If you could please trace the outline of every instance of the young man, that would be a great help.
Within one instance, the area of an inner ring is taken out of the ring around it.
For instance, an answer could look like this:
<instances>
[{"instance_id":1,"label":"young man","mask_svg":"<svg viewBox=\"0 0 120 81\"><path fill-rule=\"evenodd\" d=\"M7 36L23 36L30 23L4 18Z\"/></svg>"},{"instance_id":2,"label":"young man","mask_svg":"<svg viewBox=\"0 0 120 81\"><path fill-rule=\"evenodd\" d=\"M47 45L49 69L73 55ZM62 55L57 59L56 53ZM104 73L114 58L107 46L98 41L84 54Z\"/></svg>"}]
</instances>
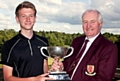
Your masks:
<instances>
[{"instance_id":1,"label":"young man","mask_svg":"<svg viewBox=\"0 0 120 81\"><path fill-rule=\"evenodd\" d=\"M48 72L48 66L47 59L41 55L40 48L42 46L48 46L48 40L45 38L39 36L34 33L33 28L34 24L36 21L36 14L37 12L35 7L31 2L25 1L23 2L17 6L15 13L16 15L16 20L20 25L20 29L19 34L15 36L11 39L5 42L2 51L2 61L3 67L4 81L39 81L52 80L51 78L45 77L50 73L46 73Z\"/></svg>"},{"instance_id":2,"label":"young man","mask_svg":"<svg viewBox=\"0 0 120 81\"><path fill-rule=\"evenodd\" d=\"M118 50L115 44L114 44L103 36L101 33L102 23L103 25L103 20L101 15L99 11L90 9L84 12L82 16L82 22L83 30L85 35L83 36L78 37L74 39L72 43L72 47L74 48L74 52L72 56L68 58L65 59L63 63L64 65L64 69L70 76L72 80L73 81L112 81L114 74L116 70L117 64L118 58L117 60ZM86 48L83 53L81 53L82 49L85 45L85 40L89 40L87 44ZM56 67L56 63L55 61L53 66L55 66ZM52 68L52 69L56 69L57 68ZM77 58L77 62L76 60Z\"/></svg>"}]
</instances>

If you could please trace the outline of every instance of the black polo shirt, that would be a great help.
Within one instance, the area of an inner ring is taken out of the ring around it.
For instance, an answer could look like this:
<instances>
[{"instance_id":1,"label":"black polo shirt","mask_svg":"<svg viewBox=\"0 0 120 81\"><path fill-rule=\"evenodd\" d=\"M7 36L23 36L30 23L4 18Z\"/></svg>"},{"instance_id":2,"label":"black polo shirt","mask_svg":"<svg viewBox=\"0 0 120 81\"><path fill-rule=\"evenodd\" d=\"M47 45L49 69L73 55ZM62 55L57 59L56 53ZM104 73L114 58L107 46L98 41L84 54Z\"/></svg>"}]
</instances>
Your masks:
<instances>
[{"instance_id":1,"label":"black polo shirt","mask_svg":"<svg viewBox=\"0 0 120 81\"><path fill-rule=\"evenodd\" d=\"M34 33L33 37L30 39L29 39L25 37L21 34L20 33L11 39L5 42L2 50L2 64L4 64L13 68L13 76L22 77L27 77L36 76L44 73L43 70L44 69L43 66L45 57L41 54L40 49L41 46L48 46L48 40L45 38L39 36Z\"/></svg>"}]
</instances>

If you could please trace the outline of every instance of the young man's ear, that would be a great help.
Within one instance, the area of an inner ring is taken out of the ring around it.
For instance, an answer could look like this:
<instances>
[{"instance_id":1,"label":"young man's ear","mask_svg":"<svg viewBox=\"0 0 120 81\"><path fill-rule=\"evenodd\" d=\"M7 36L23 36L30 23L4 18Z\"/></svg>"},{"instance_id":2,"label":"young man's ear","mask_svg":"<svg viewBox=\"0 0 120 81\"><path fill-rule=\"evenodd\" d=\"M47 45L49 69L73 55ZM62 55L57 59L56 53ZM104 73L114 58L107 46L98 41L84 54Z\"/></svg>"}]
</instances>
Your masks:
<instances>
[{"instance_id":1,"label":"young man's ear","mask_svg":"<svg viewBox=\"0 0 120 81\"><path fill-rule=\"evenodd\" d=\"M36 24L36 20L37 16L35 16L35 22Z\"/></svg>"},{"instance_id":2,"label":"young man's ear","mask_svg":"<svg viewBox=\"0 0 120 81\"><path fill-rule=\"evenodd\" d=\"M18 17L16 16L15 18L17 23L19 23Z\"/></svg>"}]
</instances>

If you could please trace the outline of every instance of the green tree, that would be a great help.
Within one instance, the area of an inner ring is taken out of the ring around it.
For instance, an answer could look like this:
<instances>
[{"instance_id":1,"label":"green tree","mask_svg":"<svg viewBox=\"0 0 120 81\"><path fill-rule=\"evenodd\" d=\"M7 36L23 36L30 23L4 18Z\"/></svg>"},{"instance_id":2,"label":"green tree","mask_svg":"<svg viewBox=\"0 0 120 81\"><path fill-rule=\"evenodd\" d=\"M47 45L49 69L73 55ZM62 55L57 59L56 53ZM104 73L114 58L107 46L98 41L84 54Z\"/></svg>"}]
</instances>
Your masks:
<instances>
[{"instance_id":1,"label":"green tree","mask_svg":"<svg viewBox=\"0 0 120 81\"><path fill-rule=\"evenodd\" d=\"M111 36L107 39L113 42L114 43L118 41L118 38L114 36Z\"/></svg>"}]
</instances>

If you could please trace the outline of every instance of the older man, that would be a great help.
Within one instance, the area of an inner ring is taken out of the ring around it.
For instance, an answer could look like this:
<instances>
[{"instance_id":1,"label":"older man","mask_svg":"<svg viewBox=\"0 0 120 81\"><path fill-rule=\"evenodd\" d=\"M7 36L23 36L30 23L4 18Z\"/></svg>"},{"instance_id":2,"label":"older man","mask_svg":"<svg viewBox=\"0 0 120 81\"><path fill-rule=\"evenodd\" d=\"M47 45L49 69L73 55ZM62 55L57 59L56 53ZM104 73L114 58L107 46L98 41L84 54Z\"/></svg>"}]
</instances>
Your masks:
<instances>
[{"instance_id":1,"label":"older man","mask_svg":"<svg viewBox=\"0 0 120 81\"><path fill-rule=\"evenodd\" d=\"M67 71L67 72L71 78L72 81L112 81L114 74L116 70L118 58L118 50L115 44L114 44L103 36L101 33L101 30L103 22L102 16L100 12L99 11L90 9L90 10L85 11L82 16L82 22L83 30L85 35L83 36L78 37L74 39L71 46L74 48L74 52L72 56L68 58L67 58L63 61L63 65L62 63L57 63L55 60L54 62L51 68L56 70L60 68L57 68L57 65L60 65L60 66L64 65L64 70Z\"/></svg>"}]
</instances>

